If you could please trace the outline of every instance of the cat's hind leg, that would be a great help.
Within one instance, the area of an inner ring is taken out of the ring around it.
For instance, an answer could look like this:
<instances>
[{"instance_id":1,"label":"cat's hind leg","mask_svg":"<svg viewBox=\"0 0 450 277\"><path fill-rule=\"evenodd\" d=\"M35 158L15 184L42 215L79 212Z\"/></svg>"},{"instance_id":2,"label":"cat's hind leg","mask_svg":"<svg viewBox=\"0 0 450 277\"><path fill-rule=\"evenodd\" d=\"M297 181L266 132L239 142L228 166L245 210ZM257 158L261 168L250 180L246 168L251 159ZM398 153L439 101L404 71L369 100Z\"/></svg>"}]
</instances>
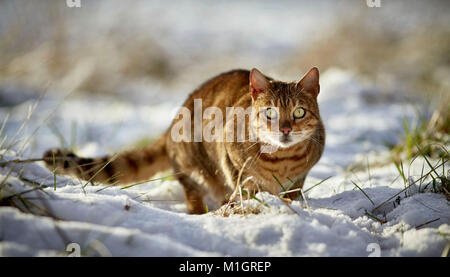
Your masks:
<instances>
[{"instance_id":1,"label":"cat's hind leg","mask_svg":"<svg viewBox=\"0 0 450 277\"><path fill-rule=\"evenodd\" d=\"M201 189L199 184L196 183L193 179L188 176L183 174L178 177L179 182L183 185L184 190L185 194L187 209L190 214L202 214L206 212L206 210L203 199L205 194Z\"/></svg>"}]
</instances>

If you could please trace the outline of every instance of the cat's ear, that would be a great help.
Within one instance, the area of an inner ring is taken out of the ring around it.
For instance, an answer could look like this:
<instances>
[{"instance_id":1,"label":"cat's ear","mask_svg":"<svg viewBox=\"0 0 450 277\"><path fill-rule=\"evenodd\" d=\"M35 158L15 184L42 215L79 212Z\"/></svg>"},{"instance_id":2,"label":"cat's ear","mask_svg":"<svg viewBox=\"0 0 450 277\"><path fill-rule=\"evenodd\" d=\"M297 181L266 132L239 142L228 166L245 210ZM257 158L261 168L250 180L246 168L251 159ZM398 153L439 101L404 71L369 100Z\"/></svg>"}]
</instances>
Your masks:
<instances>
[{"instance_id":1,"label":"cat's ear","mask_svg":"<svg viewBox=\"0 0 450 277\"><path fill-rule=\"evenodd\" d=\"M249 84L250 90L251 95L255 101L259 94L266 92L270 85L269 81L266 78L260 71L255 68L253 68L250 73L250 86Z\"/></svg>"},{"instance_id":2,"label":"cat's ear","mask_svg":"<svg viewBox=\"0 0 450 277\"><path fill-rule=\"evenodd\" d=\"M309 70L309 71L297 84L297 88L305 91L311 93L314 97L315 95L316 98L320 91L319 78L319 72L317 68L313 66L313 68Z\"/></svg>"}]
</instances>

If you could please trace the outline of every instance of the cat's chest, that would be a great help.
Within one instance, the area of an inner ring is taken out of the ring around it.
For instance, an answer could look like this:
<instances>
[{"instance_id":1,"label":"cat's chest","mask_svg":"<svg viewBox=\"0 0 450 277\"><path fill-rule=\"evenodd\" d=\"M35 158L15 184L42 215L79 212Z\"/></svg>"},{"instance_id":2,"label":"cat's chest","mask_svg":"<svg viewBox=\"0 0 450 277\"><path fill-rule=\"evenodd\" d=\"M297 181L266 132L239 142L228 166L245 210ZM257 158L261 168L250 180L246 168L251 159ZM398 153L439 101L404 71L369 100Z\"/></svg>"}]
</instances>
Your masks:
<instances>
[{"instance_id":1,"label":"cat's chest","mask_svg":"<svg viewBox=\"0 0 450 277\"><path fill-rule=\"evenodd\" d=\"M274 183L278 185L278 181L284 184L290 183L290 180L295 180L297 177L302 176L309 170L309 162L311 158L307 148L308 147L299 146L295 148L283 151L279 151L271 154L265 153L261 153L256 161L255 160L254 174L257 175L262 183Z\"/></svg>"},{"instance_id":2,"label":"cat's chest","mask_svg":"<svg viewBox=\"0 0 450 277\"><path fill-rule=\"evenodd\" d=\"M302 157L299 155L294 155L290 158L274 158L266 159L262 158L258 160L258 168L260 172L265 176L269 175L269 179L273 180L275 176L280 179L294 178L305 171L306 157Z\"/></svg>"}]
</instances>

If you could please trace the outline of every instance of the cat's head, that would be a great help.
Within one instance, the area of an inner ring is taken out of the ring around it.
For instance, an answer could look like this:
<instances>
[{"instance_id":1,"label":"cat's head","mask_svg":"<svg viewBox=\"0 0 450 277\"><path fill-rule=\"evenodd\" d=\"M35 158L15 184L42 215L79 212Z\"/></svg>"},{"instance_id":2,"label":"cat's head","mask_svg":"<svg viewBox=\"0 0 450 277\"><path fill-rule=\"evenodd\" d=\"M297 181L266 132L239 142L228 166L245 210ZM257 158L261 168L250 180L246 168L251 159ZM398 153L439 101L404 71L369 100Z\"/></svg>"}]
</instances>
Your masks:
<instances>
[{"instance_id":1,"label":"cat's head","mask_svg":"<svg viewBox=\"0 0 450 277\"><path fill-rule=\"evenodd\" d=\"M252 69L250 73L250 91L252 98L253 111L255 111L256 115L252 121L252 127L260 141L278 147L287 148L312 138L311 137L318 128L322 128L317 101L317 97L320 91L319 80L319 73L318 69L314 67L298 82L288 83L269 79L256 69Z\"/></svg>"}]
</instances>

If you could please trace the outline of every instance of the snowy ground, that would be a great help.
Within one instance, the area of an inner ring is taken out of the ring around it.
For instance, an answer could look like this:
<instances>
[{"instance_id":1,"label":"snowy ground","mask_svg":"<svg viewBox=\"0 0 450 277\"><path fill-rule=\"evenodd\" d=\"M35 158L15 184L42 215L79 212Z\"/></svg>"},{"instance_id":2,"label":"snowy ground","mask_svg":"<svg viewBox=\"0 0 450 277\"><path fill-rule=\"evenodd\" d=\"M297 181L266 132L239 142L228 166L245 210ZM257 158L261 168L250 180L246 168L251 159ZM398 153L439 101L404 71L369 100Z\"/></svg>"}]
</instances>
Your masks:
<instances>
[{"instance_id":1,"label":"snowy ground","mask_svg":"<svg viewBox=\"0 0 450 277\"><path fill-rule=\"evenodd\" d=\"M429 171L427 164L419 158L405 168L411 182L417 182L378 209L372 210L406 187L394 165L375 166L376 162L385 160L387 151L384 142L397 142L404 117L413 122L416 107L400 97L385 97L373 86L361 83L352 73L333 68L321 75L321 91L319 102L327 133L326 148L321 160L313 169L306 181L305 190L324 179L330 177L320 185L307 192L307 202L295 201L288 207L274 196L264 193L256 195L265 205L255 200L244 201L244 207L258 209L259 214L221 216L219 212L212 211L203 215L187 215L181 186L174 180L159 180L129 188L94 186L65 176L55 176L39 163L0 166L0 180L9 177L1 191L2 197L23 192L22 196L35 204L34 212L52 215L46 217L29 214L10 207L0 207L0 255L6 256L37 255L67 255L66 248L69 243L80 244L81 255L143 256L365 256L376 253L379 245L381 256L439 256L448 242L450 233L450 205L443 195L430 192L418 193L430 180L418 181L424 164L424 173ZM0 161L39 157L50 147L75 145L81 155L97 155L114 152L145 136L156 136L168 126L171 118L169 114L181 103L187 92L163 95L155 89L146 102L136 103L106 98L86 98L69 96L63 99L61 94L50 94L44 97L19 135L20 141ZM19 128L31 103L37 102L25 94L15 93L16 103L0 109L0 119L10 115L4 132L11 138ZM354 173L344 170L353 162L360 162L365 169ZM48 186L44 189L25 192L35 187L23 178ZM362 188L368 197L355 187L354 182ZM383 225L366 212L384 221Z\"/></svg>"}]
</instances>

